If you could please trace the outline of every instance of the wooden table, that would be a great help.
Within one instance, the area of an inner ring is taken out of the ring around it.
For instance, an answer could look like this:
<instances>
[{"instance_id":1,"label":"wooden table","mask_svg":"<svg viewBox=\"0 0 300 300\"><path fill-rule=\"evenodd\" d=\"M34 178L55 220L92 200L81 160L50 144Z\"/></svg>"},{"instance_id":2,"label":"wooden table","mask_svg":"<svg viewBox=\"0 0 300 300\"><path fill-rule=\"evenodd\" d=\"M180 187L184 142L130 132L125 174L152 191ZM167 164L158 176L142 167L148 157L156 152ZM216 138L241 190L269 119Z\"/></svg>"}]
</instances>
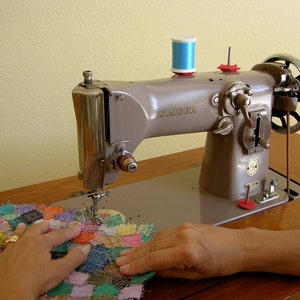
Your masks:
<instances>
[{"instance_id":1,"label":"wooden table","mask_svg":"<svg viewBox=\"0 0 300 300\"><path fill-rule=\"evenodd\" d=\"M224 300L229 299L273 299L284 299L290 295L293 300L300 299L300 277L289 276L254 272L255 273L244 273L226 277L203 280L193 282L180 280L155 278L147 283L145 288L144 299L220 299ZM82 185L76 176L65 178L6 191L0 192L0 203L9 200L14 203L50 203L69 198L73 192L82 191ZM203 154L203 148L186 151L140 162L138 171L133 174L122 174L115 187L190 168L201 161ZM265 229L275 230L300 229L300 201L296 200L223 225L229 228L240 228L252 226ZM285 144L286 136L272 133L270 153L270 167L284 174L286 169L285 158ZM299 134L292 134L291 139L291 166L290 175L293 180L300 182L300 161L298 157L300 146L300 138Z\"/></svg>"}]
</instances>

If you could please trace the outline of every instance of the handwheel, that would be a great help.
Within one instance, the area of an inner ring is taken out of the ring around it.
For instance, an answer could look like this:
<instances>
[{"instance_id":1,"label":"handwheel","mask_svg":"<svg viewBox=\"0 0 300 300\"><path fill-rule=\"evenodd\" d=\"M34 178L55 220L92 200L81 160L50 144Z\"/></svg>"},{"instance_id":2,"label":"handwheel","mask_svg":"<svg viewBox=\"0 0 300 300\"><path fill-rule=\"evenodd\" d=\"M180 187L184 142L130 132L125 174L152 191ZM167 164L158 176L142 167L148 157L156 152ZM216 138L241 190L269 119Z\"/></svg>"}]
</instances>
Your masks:
<instances>
[{"instance_id":1,"label":"handwheel","mask_svg":"<svg viewBox=\"0 0 300 300\"><path fill-rule=\"evenodd\" d=\"M279 121L277 122L271 121L272 127L273 130L278 133L285 134L287 133L287 124L286 120L287 112L283 111L273 110L272 113L272 120L275 119ZM293 117L295 122L291 122L294 124L292 125L290 125L290 133L294 133L298 131L300 128L300 118L299 114L295 111L290 111L290 117ZM279 122L280 124L280 125L278 124Z\"/></svg>"},{"instance_id":2,"label":"handwheel","mask_svg":"<svg viewBox=\"0 0 300 300\"><path fill-rule=\"evenodd\" d=\"M291 71L287 73L287 82L286 80L287 87L290 83L294 86L298 86L298 88L287 91L274 92L280 95L298 99L298 103L300 100L300 92L299 88L300 84L300 60L290 55L279 53L281 54L276 54L267 58L264 62L270 62L281 63L283 69L288 69ZM272 125L272 129L277 132L282 134L286 134L288 129L287 128L287 121L286 121L288 113L293 118L290 123L289 129L291 134L297 132L300 128L300 117L296 110L282 110L273 108L272 113L272 119L271 123ZM273 121L277 120L277 122Z\"/></svg>"}]
</instances>

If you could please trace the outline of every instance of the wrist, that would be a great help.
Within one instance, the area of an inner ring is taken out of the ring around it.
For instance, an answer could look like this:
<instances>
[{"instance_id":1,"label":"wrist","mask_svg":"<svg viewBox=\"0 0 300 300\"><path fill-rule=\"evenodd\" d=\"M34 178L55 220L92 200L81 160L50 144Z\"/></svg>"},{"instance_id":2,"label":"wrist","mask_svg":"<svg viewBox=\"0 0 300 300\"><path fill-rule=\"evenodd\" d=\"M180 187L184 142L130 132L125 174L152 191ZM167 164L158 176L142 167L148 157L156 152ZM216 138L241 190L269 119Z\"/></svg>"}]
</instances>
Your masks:
<instances>
[{"instance_id":1,"label":"wrist","mask_svg":"<svg viewBox=\"0 0 300 300\"><path fill-rule=\"evenodd\" d=\"M251 227L240 230L241 246L241 254L242 260L240 267L241 267L240 272L254 271L258 271L262 266L263 268L264 258L260 249L265 247L263 246L261 238L261 230L256 228Z\"/></svg>"},{"instance_id":2,"label":"wrist","mask_svg":"<svg viewBox=\"0 0 300 300\"><path fill-rule=\"evenodd\" d=\"M300 244L298 236L299 232L293 231L273 231L254 228L249 228L242 230L245 237L242 250L243 254L243 263L240 271L249 271L268 272L285 274L298 275L300 274L299 270L299 266L297 262L300 258Z\"/></svg>"}]
</instances>

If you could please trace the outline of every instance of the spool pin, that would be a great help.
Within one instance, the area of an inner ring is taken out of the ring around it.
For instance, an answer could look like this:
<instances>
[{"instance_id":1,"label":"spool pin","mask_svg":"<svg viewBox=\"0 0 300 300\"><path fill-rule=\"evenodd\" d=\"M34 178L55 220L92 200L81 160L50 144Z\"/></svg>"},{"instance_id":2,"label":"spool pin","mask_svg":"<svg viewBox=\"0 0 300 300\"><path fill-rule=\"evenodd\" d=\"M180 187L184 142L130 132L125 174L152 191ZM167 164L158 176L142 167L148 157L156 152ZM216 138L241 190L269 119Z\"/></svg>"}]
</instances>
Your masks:
<instances>
[{"instance_id":1,"label":"spool pin","mask_svg":"<svg viewBox=\"0 0 300 300\"><path fill-rule=\"evenodd\" d=\"M250 185L247 185L246 188L247 189L246 192L246 199L242 199L238 201L238 206L243 209L247 210L251 210L254 209L255 205L255 203L251 200L249 198L250 189Z\"/></svg>"},{"instance_id":2,"label":"spool pin","mask_svg":"<svg viewBox=\"0 0 300 300\"><path fill-rule=\"evenodd\" d=\"M231 47L228 47L228 53L227 64L222 64L218 66L218 70L219 69L223 72L235 72L240 69L236 64L232 65L230 64L231 54Z\"/></svg>"}]
</instances>

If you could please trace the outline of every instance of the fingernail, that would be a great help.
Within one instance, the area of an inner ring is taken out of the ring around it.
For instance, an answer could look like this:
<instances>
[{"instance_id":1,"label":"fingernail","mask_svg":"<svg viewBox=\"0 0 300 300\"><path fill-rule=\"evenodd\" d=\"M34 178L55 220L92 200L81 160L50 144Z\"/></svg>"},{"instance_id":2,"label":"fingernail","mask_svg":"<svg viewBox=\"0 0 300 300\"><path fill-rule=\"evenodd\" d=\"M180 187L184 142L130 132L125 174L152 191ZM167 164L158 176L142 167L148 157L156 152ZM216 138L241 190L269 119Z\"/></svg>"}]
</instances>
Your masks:
<instances>
[{"instance_id":1,"label":"fingernail","mask_svg":"<svg viewBox=\"0 0 300 300\"><path fill-rule=\"evenodd\" d=\"M122 250L120 253L120 256L124 256L128 255L131 250L132 249L124 249L126 250Z\"/></svg>"},{"instance_id":2,"label":"fingernail","mask_svg":"<svg viewBox=\"0 0 300 300\"><path fill-rule=\"evenodd\" d=\"M129 264L125 264L127 265L124 265L119 268L120 272L126 274L129 269Z\"/></svg>"},{"instance_id":3,"label":"fingernail","mask_svg":"<svg viewBox=\"0 0 300 300\"><path fill-rule=\"evenodd\" d=\"M93 245L89 244L84 244L86 245L79 246L79 248L87 257L89 253L90 253L91 247Z\"/></svg>"},{"instance_id":4,"label":"fingernail","mask_svg":"<svg viewBox=\"0 0 300 300\"><path fill-rule=\"evenodd\" d=\"M69 224L69 228L72 228L70 229L75 228L81 227L81 226L80 222L76 221L74 221Z\"/></svg>"},{"instance_id":5,"label":"fingernail","mask_svg":"<svg viewBox=\"0 0 300 300\"><path fill-rule=\"evenodd\" d=\"M125 263L126 259L126 257L117 257L115 261L117 265L121 266L122 265Z\"/></svg>"},{"instance_id":6,"label":"fingernail","mask_svg":"<svg viewBox=\"0 0 300 300\"><path fill-rule=\"evenodd\" d=\"M18 224L17 227L18 228L22 228L20 229L26 228L26 224L22 222Z\"/></svg>"}]
</instances>

